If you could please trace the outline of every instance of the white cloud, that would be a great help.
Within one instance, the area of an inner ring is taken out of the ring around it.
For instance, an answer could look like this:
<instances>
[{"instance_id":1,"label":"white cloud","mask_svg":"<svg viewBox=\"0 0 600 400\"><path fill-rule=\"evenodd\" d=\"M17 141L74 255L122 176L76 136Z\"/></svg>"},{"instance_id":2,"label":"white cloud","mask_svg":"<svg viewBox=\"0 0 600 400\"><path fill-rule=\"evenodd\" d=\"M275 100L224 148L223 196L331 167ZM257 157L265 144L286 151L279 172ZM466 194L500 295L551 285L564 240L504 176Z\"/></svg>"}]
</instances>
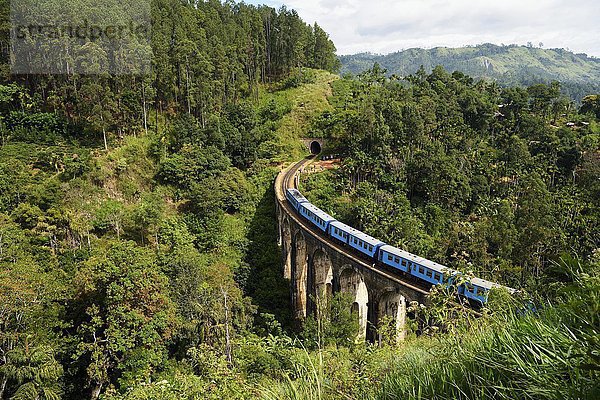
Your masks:
<instances>
[{"instance_id":1,"label":"white cloud","mask_svg":"<svg viewBox=\"0 0 600 400\"><path fill-rule=\"evenodd\" d=\"M283 4L298 11L302 18L309 23L316 22L329 32L338 49L338 54L348 54L365 51L387 53L413 47L458 46L488 42L509 44L544 43L545 47L562 47L600 57L600 3L596 0L438 0L282 0L250 0L249 3L258 4L263 3L277 7Z\"/></svg>"}]
</instances>

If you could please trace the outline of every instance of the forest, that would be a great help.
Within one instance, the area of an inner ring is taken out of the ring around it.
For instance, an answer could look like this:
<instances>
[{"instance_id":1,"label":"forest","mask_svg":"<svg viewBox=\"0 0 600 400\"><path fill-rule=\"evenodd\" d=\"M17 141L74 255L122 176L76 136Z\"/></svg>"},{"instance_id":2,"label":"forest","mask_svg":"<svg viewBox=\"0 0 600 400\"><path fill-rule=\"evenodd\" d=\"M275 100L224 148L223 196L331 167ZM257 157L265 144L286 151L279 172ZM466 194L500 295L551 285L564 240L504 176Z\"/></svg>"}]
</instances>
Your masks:
<instances>
[{"instance_id":1,"label":"forest","mask_svg":"<svg viewBox=\"0 0 600 400\"><path fill-rule=\"evenodd\" d=\"M600 396L600 179L600 96L589 93L578 105L562 95L559 82L526 87L503 87L438 67L430 73L422 68L401 80L376 65L357 77L340 78L335 46L318 24L307 25L294 10L213 0L190 3L173 0L152 1L152 70L146 75L94 74L11 74L7 23L0 28L0 393L0 399L84 399L123 400L160 399L408 399L454 398L475 399L592 399ZM520 296L494 298L478 317L439 288L432 289L428 305L411 304L408 339L400 344L385 323L377 327L383 343L356 343L357 322L346 296L336 293L320 317L309 317L301 327L292 320L288 280L284 281L277 239L273 182L281 167L306 155L299 137L327 137L326 155L336 155L336 169L304 176L300 189L314 202L332 215L388 242L453 267L520 289ZM1 1L0 14L6 23L9 2ZM66 53L61 62L77 62Z\"/></svg>"}]
</instances>

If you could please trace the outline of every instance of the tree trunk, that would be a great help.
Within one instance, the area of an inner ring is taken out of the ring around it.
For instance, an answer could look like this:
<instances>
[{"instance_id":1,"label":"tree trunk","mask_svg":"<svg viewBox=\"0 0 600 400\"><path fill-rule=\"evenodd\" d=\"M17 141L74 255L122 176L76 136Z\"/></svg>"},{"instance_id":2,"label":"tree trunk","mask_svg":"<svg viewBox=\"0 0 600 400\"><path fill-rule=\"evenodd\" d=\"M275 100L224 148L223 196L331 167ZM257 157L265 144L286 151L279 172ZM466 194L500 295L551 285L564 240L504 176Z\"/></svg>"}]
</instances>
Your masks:
<instances>
[{"instance_id":1,"label":"tree trunk","mask_svg":"<svg viewBox=\"0 0 600 400\"><path fill-rule=\"evenodd\" d=\"M104 124L104 121L102 113L100 116L102 124L103 139L104 143L105 150L108 150L107 140L106 131Z\"/></svg>"},{"instance_id":2,"label":"tree trunk","mask_svg":"<svg viewBox=\"0 0 600 400\"><path fill-rule=\"evenodd\" d=\"M230 339L229 322L228 308L227 299L227 293L221 286L221 290L224 297L225 320L226 338L226 356L229 363L231 364L232 360L231 347Z\"/></svg>"},{"instance_id":3,"label":"tree trunk","mask_svg":"<svg viewBox=\"0 0 600 400\"><path fill-rule=\"evenodd\" d=\"M143 79L142 82L142 90L143 110L143 114L144 128L146 136L147 136L148 132L147 121L147 107L145 93L145 85Z\"/></svg>"},{"instance_id":4,"label":"tree trunk","mask_svg":"<svg viewBox=\"0 0 600 400\"><path fill-rule=\"evenodd\" d=\"M4 394L8 378L4 375L2 378L2 380L0 386L0 399L4 399Z\"/></svg>"},{"instance_id":5,"label":"tree trunk","mask_svg":"<svg viewBox=\"0 0 600 400\"><path fill-rule=\"evenodd\" d=\"M102 383L97 383L95 387L92 389L91 396L91 400L97 400L99 397L102 387Z\"/></svg>"}]
</instances>

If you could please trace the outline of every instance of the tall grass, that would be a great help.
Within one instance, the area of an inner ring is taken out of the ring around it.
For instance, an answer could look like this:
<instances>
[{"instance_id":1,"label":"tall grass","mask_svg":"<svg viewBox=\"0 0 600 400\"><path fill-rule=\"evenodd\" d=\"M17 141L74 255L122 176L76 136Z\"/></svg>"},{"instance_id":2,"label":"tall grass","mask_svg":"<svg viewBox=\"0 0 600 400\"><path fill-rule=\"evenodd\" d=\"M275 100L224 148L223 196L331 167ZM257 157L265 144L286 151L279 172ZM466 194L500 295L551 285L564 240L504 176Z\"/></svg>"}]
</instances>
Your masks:
<instances>
[{"instance_id":1,"label":"tall grass","mask_svg":"<svg viewBox=\"0 0 600 400\"><path fill-rule=\"evenodd\" d=\"M294 380L287 374L284 381L263 390L263 398L266 400L321 400L325 399L324 390L326 378L323 363L323 355L320 348L316 356L315 361L307 349L303 347L305 362L296 364L295 368L294 375L300 377L300 379Z\"/></svg>"},{"instance_id":2,"label":"tall grass","mask_svg":"<svg viewBox=\"0 0 600 400\"><path fill-rule=\"evenodd\" d=\"M548 304L543 311L517 312L519 308L508 302L494 312L493 316L485 316L456 331L431 337L413 338L397 348L368 346L362 351L359 347L345 352L340 348L305 354L297 363L296 370L289 374L290 378L271 380L262 393L268 400L373 399L389 400L452 399L469 400L484 399L545 399L552 400L575 399L600 399L600 275L596 272L580 270L573 274L567 284L553 283L552 305Z\"/></svg>"},{"instance_id":3,"label":"tall grass","mask_svg":"<svg viewBox=\"0 0 600 400\"><path fill-rule=\"evenodd\" d=\"M428 355L406 353L398 359L393 372L386 377L377 395L379 399L593 399L600 399L600 282L597 276L577 276L575 283L559 293L563 300L560 305L548 308L539 314L520 315L511 313L488 324L481 324L478 332L453 337L443 337Z\"/></svg>"}]
</instances>

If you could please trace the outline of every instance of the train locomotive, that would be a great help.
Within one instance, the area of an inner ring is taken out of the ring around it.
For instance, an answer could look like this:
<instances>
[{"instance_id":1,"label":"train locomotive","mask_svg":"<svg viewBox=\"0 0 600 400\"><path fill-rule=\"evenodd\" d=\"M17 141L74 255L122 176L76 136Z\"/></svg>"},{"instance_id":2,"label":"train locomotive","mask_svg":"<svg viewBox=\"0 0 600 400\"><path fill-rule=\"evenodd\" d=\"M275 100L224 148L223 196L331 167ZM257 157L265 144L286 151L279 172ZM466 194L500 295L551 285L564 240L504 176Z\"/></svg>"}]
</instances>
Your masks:
<instances>
[{"instance_id":1,"label":"train locomotive","mask_svg":"<svg viewBox=\"0 0 600 400\"><path fill-rule=\"evenodd\" d=\"M450 285L457 281L460 276L460 272L387 244L354 228L342 223L309 202L297 189L289 188L286 192L286 198L296 213L313 226L333 240L351 248L377 265L383 265L409 275L422 282L426 282L433 285ZM458 285L458 293L477 305L484 305L487 301L490 289L504 286L478 278L472 278L467 282ZM504 287L512 293L514 289Z\"/></svg>"}]
</instances>

